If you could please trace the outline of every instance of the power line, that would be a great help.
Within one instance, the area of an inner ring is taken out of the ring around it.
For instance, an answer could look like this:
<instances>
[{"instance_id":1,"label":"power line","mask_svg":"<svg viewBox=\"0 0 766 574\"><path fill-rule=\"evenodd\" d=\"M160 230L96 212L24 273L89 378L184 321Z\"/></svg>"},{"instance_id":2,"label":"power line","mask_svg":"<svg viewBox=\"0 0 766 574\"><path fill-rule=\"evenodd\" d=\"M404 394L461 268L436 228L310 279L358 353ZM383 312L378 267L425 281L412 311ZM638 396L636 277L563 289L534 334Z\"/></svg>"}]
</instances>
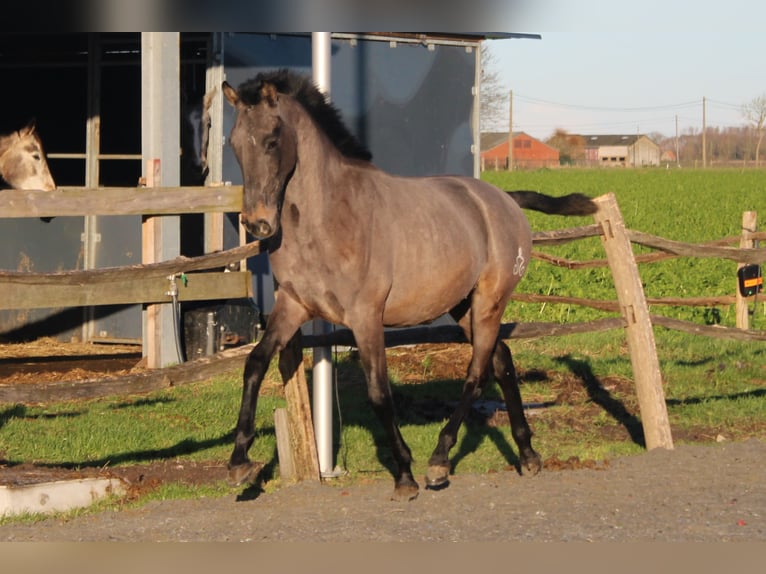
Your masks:
<instances>
[{"instance_id":1,"label":"power line","mask_svg":"<svg viewBox=\"0 0 766 574\"><path fill-rule=\"evenodd\" d=\"M570 109L590 111L613 112L636 112L666 110L672 110L693 107L698 107L702 104L698 100L672 104L649 106L594 106L556 102L544 99L527 96L514 93L514 98L526 102L543 104Z\"/></svg>"}]
</instances>

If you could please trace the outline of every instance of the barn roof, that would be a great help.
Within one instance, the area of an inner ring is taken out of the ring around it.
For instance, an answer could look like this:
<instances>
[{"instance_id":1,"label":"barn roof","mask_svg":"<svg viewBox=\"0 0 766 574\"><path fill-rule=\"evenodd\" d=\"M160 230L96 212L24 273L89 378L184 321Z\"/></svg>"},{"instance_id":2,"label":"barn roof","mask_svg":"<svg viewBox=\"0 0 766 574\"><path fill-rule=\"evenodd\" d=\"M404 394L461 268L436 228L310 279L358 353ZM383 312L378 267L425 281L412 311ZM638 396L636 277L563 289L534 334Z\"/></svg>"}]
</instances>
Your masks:
<instances>
[{"instance_id":1,"label":"barn roof","mask_svg":"<svg viewBox=\"0 0 766 574\"><path fill-rule=\"evenodd\" d=\"M633 145L636 141L645 136L642 134L615 134L593 135L578 134L579 137L582 137L585 142L585 147L614 146L623 145L628 146Z\"/></svg>"},{"instance_id":2,"label":"barn roof","mask_svg":"<svg viewBox=\"0 0 766 574\"><path fill-rule=\"evenodd\" d=\"M370 35L393 36L424 41L424 40L440 38L447 39L493 40L510 39L542 39L541 34L525 33L493 32L453 33L451 32L365 32L364 35Z\"/></svg>"},{"instance_id":3,"label":"barn roof","mask_svg":"<svg viewBox=\"0 0 766 574\"><path fill-rule=\"evenodd\" d=\"M480 142L481 150L486 151L505 143L508 141L508 132L484 132L480 134ZM517 131L512 133L514 138L521 135L526 135L533 139L538 139L528 135L522 131Z\"/></svg>"}]
</instances>

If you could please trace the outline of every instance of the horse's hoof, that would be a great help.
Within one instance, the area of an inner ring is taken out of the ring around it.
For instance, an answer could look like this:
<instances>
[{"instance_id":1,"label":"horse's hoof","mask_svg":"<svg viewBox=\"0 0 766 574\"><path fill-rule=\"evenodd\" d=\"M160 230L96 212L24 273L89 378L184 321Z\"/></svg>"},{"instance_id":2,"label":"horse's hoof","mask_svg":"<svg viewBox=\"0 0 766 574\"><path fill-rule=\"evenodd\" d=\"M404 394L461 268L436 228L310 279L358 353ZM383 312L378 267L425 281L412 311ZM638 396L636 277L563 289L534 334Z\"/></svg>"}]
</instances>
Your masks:
<instances>
[{"instance_id":1,"label":"horse's hoof","mask_svg":"<svg viewBox=\"0 0 766 574\"><path fill-rule=\"evenodd\" d=\"M449 483L449 474L451 469L449 465L430 465L427 470L426 479L427 487L431 489L438 489L446 487Z\"/></svg>"},{"instance_id":2,"label":"horse's hoof","mask_svg":"<svg viewBox=\"0 0 766 574\"><path fill-rule=\"evenodd\" d=\"M523 474L527 474L533 476L539 473L543 466L542 459L537 453L533 453L533 454L526 457L520 461L520 467Z\"/></svg>"},{"instance_id":3,"label":"horse's hoof","mask_svg":"<svg viewBox=\"0 0 766 574\"><path fill-rule=\"evenodd\" d=\"M391 500L398 502L405 502L414 500L419 495L419 485L414 481L408 481L396 485Z\"/></svg>"},{"instance_id":4,"label":"horse's hoof","mask_svg":"<svg viewBox=\"0 0 766 574\"><path fill-rule=\"evenodd\" d=\"M263 465L259 463L248 462L234 466L230 465L229 464L227 482L231 487L237 487L254 481L261 469Z\"/></svg>"}]
</instances>

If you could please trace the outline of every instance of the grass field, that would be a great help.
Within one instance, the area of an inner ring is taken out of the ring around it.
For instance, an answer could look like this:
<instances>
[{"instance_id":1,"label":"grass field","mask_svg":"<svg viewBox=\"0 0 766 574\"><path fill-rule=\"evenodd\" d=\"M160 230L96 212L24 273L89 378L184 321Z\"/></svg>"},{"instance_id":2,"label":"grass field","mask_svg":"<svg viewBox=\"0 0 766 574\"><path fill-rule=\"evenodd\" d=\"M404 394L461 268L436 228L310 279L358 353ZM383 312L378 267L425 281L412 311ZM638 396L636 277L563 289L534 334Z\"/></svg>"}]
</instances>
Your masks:
<instances>
[{"instance_id":1,"label":"grass field","mask_svg":"<svg viewBox=\"0 0 766 574\"><path fill-rule=\"evenodd\" d=\"M227 460L232 444L231 434L241 394L241 369L204 383L138 396L34 406L0 404L0 459L9 464L32 462L45 465L105 466L132 464L157 459ZM529 419L535 434L535 446L546 460L599 459L642 452L632 369L621 331L513 341L514 358L523 378L522 393L525 402L552 405ZM555 195L578 191L594 196L613 190L629 227L675 240L696 242L738 235L742 210L755 210L766 218L766 171L629 171L566 171L487 173L485 178L507 189L532 189ZM655 333L671 423L676 442L710 442L766 436L766 344L704 338L656 328ZM415 472L421 476L444 419L437 415L424 416L422 408L435 400L458 400L465 366L461 361L454 375L440 375L435 368L442 355L425 349L396 351L409 354L410 367L390 370L403 422L402 431L416 458ZM359 361L342 354L337 358L343 428L339 459L353 481L371 475L387 475L388 447L375 448L382 433L367 402ZM681 259L640 268L648 296L697 296L733 294L735 283L734 263ZM463 428L455 451L456 472L485 472L506 469L514 460L515 447L508 428L473 425ZM615 300L609 269L569 271L534 262L522 284L522 291ZM273 408L284 404L274 364L262 389L256 420L257 437L250 454L254 459L274 460ZM508 320L537 321L571 321L592 318L598 312L569 306L509 304ZM581 260L603 257L599 240L589 240L551 248L558 255ZM535 230L554 229L592 223L592 219L551 217L533 213L529 215ZM692 308L666 312L704 323L715 315L724 324L732 324L732 309L720 309L717 313ZM232 492L221 484L207 489L163 487L154 496L163 497L212 495ZM766 329L765 293L751 322L756 329ZM488 398L498 398L497 388L490 388Z\"/></svg>"},{"instance_id":2,"label":"grass field","mask_svg":"<svg viewBox=\"0 0 766 574\"><path fill-rule=\"evenodd\" d=\"M757 211L764 229L766 218L766 170L662 170L606 170L545 170L530 172L485 172L482 178L504 189L530 189L557 196L578 191L593 197L609 192L614 192L628 228L679 241L694 243L739 236L743 211ZM708 297L734 294L736 286L736 263L718 258L678 258L657 263L639 265L639 270L647 297ZM532 261L518 292L563 295L596 299L616 299L609 268L566 270L538 261ZM569 305L548 305L544 308L518 303L509 308L508 321L515 316L524 321L563 321L584 320L603 315L597 311ZM734 326L734 306L715 309L686 307L672 308L657 306L651 312L683 319ZM604 253L599 238L589 238L560 246L539 249L572 260L604 259ZM591 217L567 218L527 212L533 230L538 231L591 224ZM766 295L760 299L751 321L752 328L766 329ZM648 249L634 245L635 253L647 253Z\"/></svg>"}]
</instances>

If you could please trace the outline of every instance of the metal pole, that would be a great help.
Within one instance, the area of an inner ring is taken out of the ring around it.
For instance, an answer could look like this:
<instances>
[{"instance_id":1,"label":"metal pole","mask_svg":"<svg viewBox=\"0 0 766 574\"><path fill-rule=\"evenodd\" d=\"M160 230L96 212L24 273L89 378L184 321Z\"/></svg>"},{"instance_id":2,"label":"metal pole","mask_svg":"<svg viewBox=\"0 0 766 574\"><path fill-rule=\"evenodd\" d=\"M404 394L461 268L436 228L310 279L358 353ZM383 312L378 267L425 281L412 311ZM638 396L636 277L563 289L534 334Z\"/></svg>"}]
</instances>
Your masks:
<instances>
[{"instance_id":1,"label":"metal pole","mask_svg":"<svg viewBox=\"0 0 766 574\"><path fill-rule=\"evenodd\" d=\"M317 453L321 475L325 477L336 476L333 467L333 392L333 367L331 357L331 349L327 347L313 348L313 372L312 376L313 390L312 404L314 429L317 445ZM320 90L329 98L331 81L331 32L312 32L312 60L313 80ZM324 334L328 329L329 325L321 319L317 319L312 322L313 334Z\"/></svg>"},{"instance_id":2,"label":"metal pole","mask_svg":"<svg viewBox=\"0 0 766 574\"><path fill-rule=\"evenodd\" d=\"M508 171L513 171L513 92L512 89L509 93L509 141L508 164Z\"/></svg>"}]
</instances>

